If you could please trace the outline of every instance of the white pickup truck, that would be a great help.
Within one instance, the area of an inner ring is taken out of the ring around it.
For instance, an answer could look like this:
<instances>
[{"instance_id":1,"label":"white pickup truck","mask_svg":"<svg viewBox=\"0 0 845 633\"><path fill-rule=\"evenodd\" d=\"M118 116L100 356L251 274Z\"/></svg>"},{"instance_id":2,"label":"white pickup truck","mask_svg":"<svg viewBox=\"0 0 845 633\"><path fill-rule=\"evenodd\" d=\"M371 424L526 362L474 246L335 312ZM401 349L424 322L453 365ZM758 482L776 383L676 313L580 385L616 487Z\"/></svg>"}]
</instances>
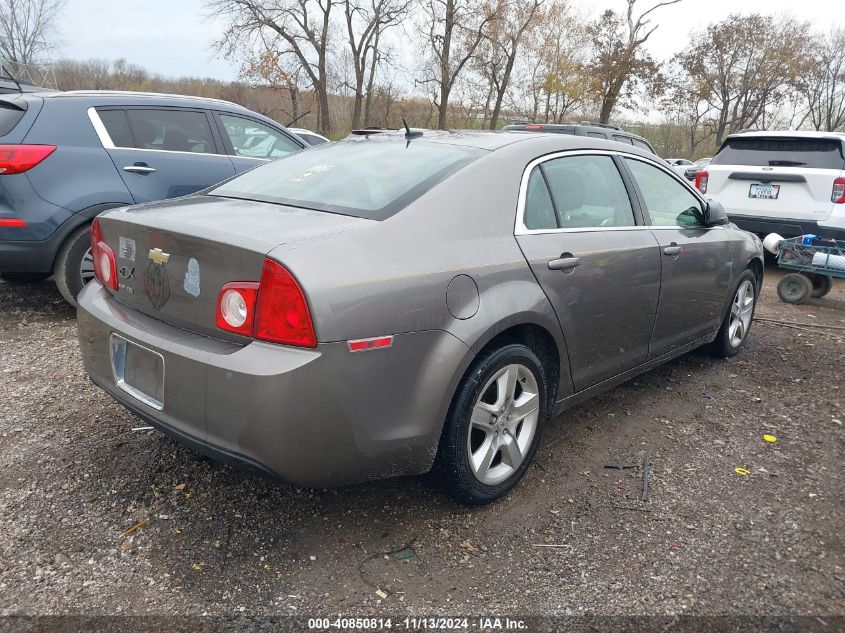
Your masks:
<instances>
[{"instance_id":1,"label":"white pickup truck","mask_svg":"<svg viewBox=\"0 0 845 633\"><path fill-rule=\"evenodd\" d=\"M845 239L845 134L826 132L792 131L755 131L729 135L708 167L696 176L696 186L702 193L722 204L731 220L741 228L762 235L777 233L784 237L812 234L841 240Z\"/></svg>"}]
</instances>

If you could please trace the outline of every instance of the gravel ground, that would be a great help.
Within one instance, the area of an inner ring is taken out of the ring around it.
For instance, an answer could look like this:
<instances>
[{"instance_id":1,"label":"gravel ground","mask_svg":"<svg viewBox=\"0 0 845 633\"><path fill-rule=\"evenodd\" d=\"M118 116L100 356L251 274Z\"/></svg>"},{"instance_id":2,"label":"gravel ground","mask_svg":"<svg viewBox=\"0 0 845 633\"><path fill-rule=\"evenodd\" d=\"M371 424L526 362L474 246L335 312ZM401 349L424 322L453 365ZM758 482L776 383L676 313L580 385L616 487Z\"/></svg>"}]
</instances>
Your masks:
<instances>
[{"instance_id":1,"label":"gravel ground","mask_svg":"<svg viewBox=\"0 0 845 633\"><path fill-rule=\"evenodd\" d=\"M480 614L845 615L843 468L845 453L845 330L828 335L756 322L746 351L734 359L719 362L695 351L564 414L548 428L535 462L520 486L505 500L484 508L459 507L439 493L426 477L396 479L337 490L300 490L248 475L198 456L157 432L131 430L144 425L86 380L78 354L73 310L63 303L51 282L26 287L0 283L0 571L0 615L125 614L179 615ZM757 317L845 326L845 283L838 281L829 297L799 306L782 305L774 291L779 272L770 268ZM649 500L641 502L642 469L609 470L605 463L641 464L647 454L651 457ZM763 434L776 435L776 443L765 443Z\"/></svg>"}]
</instances>

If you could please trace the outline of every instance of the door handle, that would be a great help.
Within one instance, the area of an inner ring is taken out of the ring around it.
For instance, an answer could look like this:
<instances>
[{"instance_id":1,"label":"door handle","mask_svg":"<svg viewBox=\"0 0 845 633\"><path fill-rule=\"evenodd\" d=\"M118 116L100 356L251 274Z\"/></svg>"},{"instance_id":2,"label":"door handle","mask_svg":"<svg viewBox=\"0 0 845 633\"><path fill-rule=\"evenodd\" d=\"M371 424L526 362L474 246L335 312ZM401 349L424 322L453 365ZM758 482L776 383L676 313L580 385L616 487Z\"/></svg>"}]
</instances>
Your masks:
<instances>
[{"instance_id":1,"label":"door handle","mask_svg":"<svg viewBox=\"0 0 845 633\"><path fill-rule=\"evenodd\" d=\"M665 255L669 256L676 257L681 254L682 248L673 242L671 245L664 247L663 251Z\"/></svg>"},{"instance_id":2,"label":"door handle","mask_svg":"<svg viewBox=\"0 0 845 633\"><path fill-rule=\"evenodd\" d=\"M548 262L548 266L549 270L558 270L566 272L570 271L581 264L581 258L575 257L568 254L564 254L568 256L552 260Z\"/></svg>"},{"instance_id":3,"label":"door handle","mask_svg":"<svg viewBox=\"0 0 845 633\"><path fill-rule=\"evenodd\" d=\"M144 174L148 174L156 172L156 169L147 165L146 163L136 163L132 165L123 166L124 171L132 173Z\"/></svg>"}]
</instances>

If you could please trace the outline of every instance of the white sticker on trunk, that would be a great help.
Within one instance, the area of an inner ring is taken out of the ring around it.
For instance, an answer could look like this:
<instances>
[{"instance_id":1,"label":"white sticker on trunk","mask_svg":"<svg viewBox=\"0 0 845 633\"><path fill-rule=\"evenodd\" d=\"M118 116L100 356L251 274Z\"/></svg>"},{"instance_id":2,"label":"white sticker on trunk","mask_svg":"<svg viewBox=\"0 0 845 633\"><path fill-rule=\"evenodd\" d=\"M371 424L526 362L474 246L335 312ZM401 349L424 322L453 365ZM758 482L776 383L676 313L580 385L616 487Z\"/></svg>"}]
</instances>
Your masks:
<instances>
[{"instance_id":1,"label":"white sticker on trunk","mask_svg":"<svg viewBox=\"0 0 845 633\"><path fill-rule=\"evenodd\" d=\"M132 239L123 237L119 237L119 258L135 261L136 247L135 241Z\"/></svg>"},{"instance_id":2,"label":"white sticker on trunk","mask_svg":"<svg viewBox=\"0 0 845 633\"><path fill-rule=\"evenodd\" d=\"M184 279L184 288L185 292L195 297L200 296L200 271L198 261L194 258L190 258L188 264Z\"/></svg>"}]
</instances>

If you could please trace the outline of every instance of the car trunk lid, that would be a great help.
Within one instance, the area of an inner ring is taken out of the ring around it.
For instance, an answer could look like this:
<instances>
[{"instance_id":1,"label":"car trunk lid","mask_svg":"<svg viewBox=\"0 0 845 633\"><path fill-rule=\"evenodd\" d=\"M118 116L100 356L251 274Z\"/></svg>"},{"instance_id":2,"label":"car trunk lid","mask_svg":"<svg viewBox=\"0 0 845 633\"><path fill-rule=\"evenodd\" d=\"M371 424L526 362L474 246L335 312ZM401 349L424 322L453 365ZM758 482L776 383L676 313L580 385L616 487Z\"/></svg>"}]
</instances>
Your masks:
<instances>
[{"instance_id":1,"label":"car trunk lid","mask_svg":"<svg viewBox=\"0 0 845 633\"><path fill-rule=\"evenodd\" d=\"M210 196L193 196L187 198L123 209L107 213L99 219L103 238L115 252L119 289L113 293L125 305L163 321L188 330L229 340L247 340L240 336L222 331L215 326L215 310L219 292L224 284L234 281L259 281L266 254L279 245L361 228L374 222L369 220L274 204Z\"/></svg>"}]
</instances>

